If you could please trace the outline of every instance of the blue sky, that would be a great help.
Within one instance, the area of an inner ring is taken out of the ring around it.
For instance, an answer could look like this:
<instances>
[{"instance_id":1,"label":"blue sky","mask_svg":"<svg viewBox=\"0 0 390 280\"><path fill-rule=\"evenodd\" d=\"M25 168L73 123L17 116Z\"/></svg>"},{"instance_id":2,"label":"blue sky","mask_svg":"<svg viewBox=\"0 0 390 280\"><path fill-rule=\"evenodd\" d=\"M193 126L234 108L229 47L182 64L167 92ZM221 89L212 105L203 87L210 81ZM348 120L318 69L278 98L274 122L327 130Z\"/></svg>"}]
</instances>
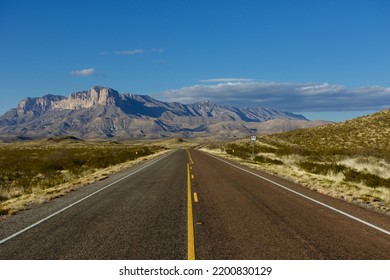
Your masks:
<instances>
[{"instance_id":1,"label":"blue sky","mask_svg":"<svg viewBox=\"0 0 390 280\"><path fill-rule=\"evenodd\" d=\"M148 94L157 99L168 101L193 102L206 99L223 104L270 107L301 113L313 119L318 118L338 121L390 107L390 1L381 0L327 1L309 0L261 0L219 1L215 0L115 1L42 1L0 0L0 114L17 105L18 101L29 96L35 97L49 94L68 95L72 92L86 90L95 85L112 87L122 93Z\"/></svg>"}]
</instances>

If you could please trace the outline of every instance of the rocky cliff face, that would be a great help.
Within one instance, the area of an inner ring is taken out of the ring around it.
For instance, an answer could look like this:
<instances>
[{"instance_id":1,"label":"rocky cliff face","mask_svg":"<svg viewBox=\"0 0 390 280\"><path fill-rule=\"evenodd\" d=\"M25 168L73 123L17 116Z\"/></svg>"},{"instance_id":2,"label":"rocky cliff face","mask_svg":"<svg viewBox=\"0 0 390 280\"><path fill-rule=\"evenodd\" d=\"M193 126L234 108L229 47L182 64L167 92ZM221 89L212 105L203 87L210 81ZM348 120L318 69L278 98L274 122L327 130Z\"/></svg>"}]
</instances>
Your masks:
<instances>
[{"instance_id":1,"label":"rocky cliff face","mask_svg":"<svg viewBox=\"0 0 390 280\"><path fill-rule=\"evenodd\" d=\"M47 95L39 98L30 98L30 97L20 102L19 103L16 108L16 114L18 117L22 117L26 115L27 114L31 113L35 116L37 116L48 110L52 109L53 108L53 104L55 104L67 98L60 96L51 95Z\"/></svg>"},{"instance_id":2,"label":"rocky cliff face","mask_svg":"<svg viewBox=\"0 0 390 280\"><path fill-rule=\"evenodd\" d=\"M74 110L90 108L97 105L115 105L116 103L120 103L120 94L116 91L112 89L95 86L88 91L79 92L73 93L67 98L63 96L50 95L46 95L42 97L36 98L28 98L19 102L16 109L18 114L18 116L22 116L30 111L40 114L48 110Z\"/></svg>"},{"instance_id":3,"label":"rocky cliff face","mask_svg":"<svg viewBox=\"0 0 390 280\"><path fill-rule=\"evenodd\" d=\"M145 95L125 94L120 94L115 90L110 88L95 86L89 90L73 93L68 97L52 95L47 95L37 98L28 98L20 102L16 108L12 109L0 117L0 133L4 135L10 135L32 137L41 137L65 135L72 135L84 138L140 138L144 137L153 138L175 136L187 137L196 136L223 135L223 137L238 137L257 132L254 124L274 119L283 119L287 121L305 120L305 117L272 109L258 108L241 108L230 106L222 106L206 101L193 104L186 104L162 102Z\"/></svg>"},{"instance_id":4,"label":"rocky cliff face","mask_svg":"<svg viewBox=\"0 0 390 280\"><path fill-rule=\"evenodd\" d=\"M110 88L107 88L95 86L88 91L79 92L71 94L69 98L63 99L58 102L53 104L52 109L76 110L90 108L97 105L113 105L117 104L118 105L121 103L120 94L116 91Z\"/></svg>"}]
</instances>

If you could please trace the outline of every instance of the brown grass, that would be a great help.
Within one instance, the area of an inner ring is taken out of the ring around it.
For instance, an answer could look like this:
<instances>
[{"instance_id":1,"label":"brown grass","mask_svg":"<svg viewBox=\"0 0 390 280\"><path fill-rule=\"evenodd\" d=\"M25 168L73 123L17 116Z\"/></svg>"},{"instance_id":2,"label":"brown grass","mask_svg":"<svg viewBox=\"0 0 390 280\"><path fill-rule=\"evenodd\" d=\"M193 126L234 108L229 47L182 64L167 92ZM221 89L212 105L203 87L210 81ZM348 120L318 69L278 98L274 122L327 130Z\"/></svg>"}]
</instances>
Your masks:
<instances>
[{"instance_id":1,"label":"brown grass","mask_svg":"<svg viewBox=\"0 0 390 280\"><path fill-rule=\"evenodd\" d=\"M255 162L248 157L244 158L240 157L238 152L237 155L228 154L225 149L216 149L202 148L203 151L232 160L245 165L251 168L259 170L291 180L308 188L333 197L342 199L348 202L357 204L366 208L369 208L382 213L390 214L390 188L384 187L377 187L373 188L366 185L362 182L346 182L344 176L341 172L337 173L316 174L308 172L299 167L297 162L308 159L308 157L294 154L279 156L274 153L259 153L264 157L268 157L269 159L282 161L284 164L273 164L272 161L262 162Z\"/></svg>"},{"instance_id":2,"label":"brown grass","mask_svg":"<svg viewBox=\"0 0 390 280\"><path fill-rule=\"evenodd\" d=\"M39 204L64 195L79 188L107 178L111 174L118 172L145 160L153 158L166 152L170 149L154 143L145 146L140 143L129 142L125 143L99 142L61 142L40 140L26 143L0 144L0 164L2 168L0 172L0 215L14 214L19 211L29 208L33 205Z\"/></svg>"}]
</instances>

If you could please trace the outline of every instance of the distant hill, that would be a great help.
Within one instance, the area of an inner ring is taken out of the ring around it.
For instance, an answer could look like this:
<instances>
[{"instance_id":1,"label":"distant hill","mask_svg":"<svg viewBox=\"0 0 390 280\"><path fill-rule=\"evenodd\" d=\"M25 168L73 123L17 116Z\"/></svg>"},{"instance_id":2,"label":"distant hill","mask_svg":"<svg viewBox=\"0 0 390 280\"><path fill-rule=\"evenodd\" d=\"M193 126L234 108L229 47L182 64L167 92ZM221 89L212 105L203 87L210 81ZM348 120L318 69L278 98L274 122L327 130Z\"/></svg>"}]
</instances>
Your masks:
<instances>
[{"instance_id":1,"label":"distant hill","mask_svg":"<svg viewBox=\"0 0 390 280\"><path fill-rule=\"evenodd\" d=\"M347 151L356 153L377 154L381 154L385 153L390 155L390 109L374 113L374 114L357 118L340 123L336 123L307 129L297 130L271 136L267 136L268 139L289 145L294 145L307 148L311 150L325 150L329 152L334 151L338 153L341 151Z\"/></svg>"},{"instance_id":2,"label":"distant hill","mask_svg":"<svg viewBox=\"0 0 390 280\"><path fill-rule=\"evenodd\" d=\"M257 127L257 125L275 119L283 120L278 129L278 124L269 127L271 131L284 131L301 127L310 126L310 121L306 120L304 116L267 108L240 108L233 106L222 106L207 101L190 104L173 103L163 102L146 95L126 94L120 94L114 89L98 86L94 86L90 90L73 93L68 97L55 95L47 95L36 98L28 98L19 102L16 108L10 110L0 117L0 136L5 137L20 137L24 139L63 136L69 135L83 139L88 138L101 139L114 138L119 139L142 138L179 137L203 137L212 136L224 138L240 137L254 133L267 133L267 126ZM316 126L320 123L312 123Z\"/></svg>"}]
</instances>

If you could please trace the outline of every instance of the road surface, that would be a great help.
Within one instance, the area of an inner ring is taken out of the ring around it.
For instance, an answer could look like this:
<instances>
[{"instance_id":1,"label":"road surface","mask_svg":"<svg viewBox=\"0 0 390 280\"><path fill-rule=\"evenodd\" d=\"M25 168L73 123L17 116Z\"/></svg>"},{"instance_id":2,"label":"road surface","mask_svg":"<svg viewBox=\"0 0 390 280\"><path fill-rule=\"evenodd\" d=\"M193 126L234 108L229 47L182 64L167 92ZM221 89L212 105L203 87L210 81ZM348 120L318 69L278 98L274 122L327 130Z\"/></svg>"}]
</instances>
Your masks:
<instances>
[{"instance_id":1,"label":"road surface","mask_svg":"<svg viewBox=\"0 0 390 280\"><path fill-rule=\"evenodd\" d=\"M71 193L66 196L13 216L0 223L0 259L6 259L390 259L390 217L319 194L280 178L246 168L193 149L189 150L180 149L117 174L105 180Z\"/></svg>"}]
</instances>

